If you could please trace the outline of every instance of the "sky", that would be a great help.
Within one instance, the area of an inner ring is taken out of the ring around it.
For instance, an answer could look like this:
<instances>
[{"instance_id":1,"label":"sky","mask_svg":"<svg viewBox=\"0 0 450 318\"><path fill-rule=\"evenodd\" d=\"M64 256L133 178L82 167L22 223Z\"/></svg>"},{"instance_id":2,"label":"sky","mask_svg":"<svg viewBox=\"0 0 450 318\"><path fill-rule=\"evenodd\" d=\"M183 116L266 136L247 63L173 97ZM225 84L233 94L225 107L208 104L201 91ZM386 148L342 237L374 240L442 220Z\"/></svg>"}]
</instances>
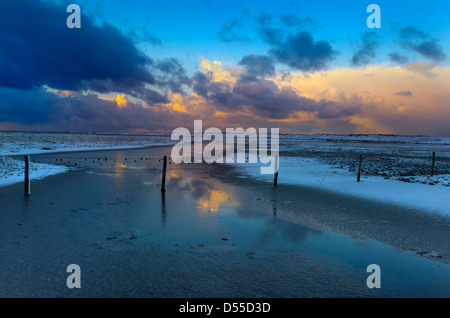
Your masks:
<instances>
[{"instance_id":1,"label":"sky","mask_svg":"<svg viewBox=\"0 0 450 318\"><path fill-rule=\"evenodd\" d=\"M363 0L329 1L281 0L274 1L196 0L161 1L145 0L122 1L116 0L3 0L0 15L0 130L106 132L170 132L179 126L193 130L193 120L203 120L203 127L234 128L279 128L281 133L384 134L450 136L450 0L412 1ZM79 4L81 28L68 28L66 22L71 13L66 10L71 3ZM366 10L371 3L380 7L380 28L368 28L367 19L373 13Z\"/></svg>"}]
</instances>

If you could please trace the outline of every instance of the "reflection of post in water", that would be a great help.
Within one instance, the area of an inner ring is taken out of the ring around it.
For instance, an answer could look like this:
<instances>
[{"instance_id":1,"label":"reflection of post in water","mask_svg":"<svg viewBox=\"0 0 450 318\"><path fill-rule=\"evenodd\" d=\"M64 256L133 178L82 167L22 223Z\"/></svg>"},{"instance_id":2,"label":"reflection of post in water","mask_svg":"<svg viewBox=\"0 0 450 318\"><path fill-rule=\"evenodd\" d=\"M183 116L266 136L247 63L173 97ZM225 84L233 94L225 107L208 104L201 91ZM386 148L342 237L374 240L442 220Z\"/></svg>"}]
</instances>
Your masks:
<instances>
[{"instance_id":1,"label":"reflection of post in water","mask_svg":"<svg viewBox=\"0 0 450 318\"><path fill-rule=\"evenodd\" d=\"M273 203L273 217L277 217L277 212L278 196L277 191L274 187L273 194L273 199L271 200Z\"/></svg>"},{"instance_id":2,"label":"reflection of post in water","mask_svg":"<svg viewBox=\"0 0 450 318\"><path fill-rule=\"evenodd\" d=\"M161 202L162 206L161 205L162 213L162 222L164 226L166 222L166 209L165 196L165 192L162 192L161 198Z\"/></svg>"},{"instance_id":3,"label":"reflection of post in water","mask_svg":"<svg viewBox=\"0 0 450 318\"><path fill-rule=\"evenodd\" d=\"M275 156L275 160L274 173L274 184L275 188L277 186L278 176L278 156L279 155Z\"/></svg>"}]
</instances>

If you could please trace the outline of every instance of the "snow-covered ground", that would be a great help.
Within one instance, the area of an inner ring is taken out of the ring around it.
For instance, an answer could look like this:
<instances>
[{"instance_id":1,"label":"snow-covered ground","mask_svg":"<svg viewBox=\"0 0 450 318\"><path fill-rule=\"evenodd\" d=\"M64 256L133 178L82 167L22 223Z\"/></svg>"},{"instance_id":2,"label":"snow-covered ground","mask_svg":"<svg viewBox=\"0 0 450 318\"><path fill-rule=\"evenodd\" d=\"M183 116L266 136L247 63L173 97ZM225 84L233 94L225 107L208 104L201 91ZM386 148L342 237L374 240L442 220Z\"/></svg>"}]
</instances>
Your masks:
<instances>
[{"instance_id":1,"label":"snow-covered ground","mask_svg":"<svg viewBox=\"0 0 450 318\"><path fill-rule=\"evenodd\" d=\"M280 156L278 182L320 188L344 194L382 201L443 214L450 215L450 138L445 137L375 135L280 135ZM260 170L261 164L237 164L239 168L244 174L273 183L273 175L261 175ZM361 182L356 182L360 154L362 157ZM435 163L434 176L431 175L432 156L435 151Z\"/></svg>"},{"instance_id":2,"label":"snow-covered ground","mask_svg":"<svg viewBox=\"0 0 450 318\"><path fill-rule=\"evenodd\" d=\"M153 133L129 134L85 133L44 133L22 132L0 132L0 156L21 155L27 155L45 153L90 150L121 149L140 148L150 146L166 145L173 144L167 134Z\"/></svg>"},{"instance_id":3,"label":"snow-covered ground","mask_svg":"<svg viewBox=\"0 0 450 318\"><path fill-rule=\"evenodd\" d=\"M400 204L450 215L450 138L417 136L363 135L280 135L280 160L279 183L299 184L357 196ZM23 160L16 155L91 150L137 148L160 145L171 145L176 142L170 140L170 135L154 133L142 134L95 134L6 132L0 132L0 186L23 181ZM31 168L31 175L33 179L69 170L62 166L32 163ZM259 167L249 164L240 164L240 168L246 173L256 178L262 178L269 181L273 180L273 175L261 175ZM356 172L360 153L363 157L361 182L356 182ZM436 152L435 175L430 177L432 152Z\"/></svg>"},{"instance_id":4,"label":"snow-covered ground","mask_svg":"<svg viewBox=\"0 0 450 318\"><path fill-rule=\"evenodd\" d=\"M357 173L326 164L316 159L296 157L280 157L279 161L278 180L278 184L292 184L318 188L353 196L382 201L442 214L450 216L450 187L446 186L450 180L450 175L443 175L432 177L422 176L417 178L419 182L401 182L396 180L378 176L370 175L361 175L361 181L357 183ZM260 164L241 164L237 165L242 173L251 177L271 182L275 179L273 175L260 173ZM431 180L438 180L441 182L431 183ZM441 181L446 179L447 183Z\"/></svg>"},{"instance_id":5,"label":"snow-covered ground","mask_svg":"<svg viewBox=\"0 0 450 318\"><path fill-rule=\"evenodd\" d=\"M24 181L24 163L22 159L15 156L24 155L29 155L45 153L113 149L126 149L173 144L167 134L151 133L135 134L81 133L45 133L23 132L0 132L0 187ZM36 163L30 163L30 178L37 179L67 171L70 169L60 165L56 165Z\"/></svg>"},{"instance_id":6,"label":"snow-covered ground","mask_svg":"<svg viewBox=\"0 0 450 318\"><path fill-rule=\"evenodd\" d=\"M19 160L8 157L0 157L0 186L4 186L25 181L24 180L24 161ZM58 165L59 166L39 163L30 163L30 177L32 180L39 179L52 175L68 171L70 169L64 166Z\"/></svg>"},{"instance_id":7,"label":"snow-covered ground","mask_svg":"<svg viewBox=\"0 0 450 318\"><path fill-rule=\"evenodd\" d=\"M362 155L362 174L368 176L380 176L386 179L408 182L450 186L450 138L445 138L418 136L363 135L351 135L347 136L337 135L281 135L280 140L280 152L282 156L308 158L315 159L334 168L344 169L353 172L357 171L360 155ZM430 177L432 170L432 155L434 151L435 159L434 176Z\"/></svg>"}]
</instances>

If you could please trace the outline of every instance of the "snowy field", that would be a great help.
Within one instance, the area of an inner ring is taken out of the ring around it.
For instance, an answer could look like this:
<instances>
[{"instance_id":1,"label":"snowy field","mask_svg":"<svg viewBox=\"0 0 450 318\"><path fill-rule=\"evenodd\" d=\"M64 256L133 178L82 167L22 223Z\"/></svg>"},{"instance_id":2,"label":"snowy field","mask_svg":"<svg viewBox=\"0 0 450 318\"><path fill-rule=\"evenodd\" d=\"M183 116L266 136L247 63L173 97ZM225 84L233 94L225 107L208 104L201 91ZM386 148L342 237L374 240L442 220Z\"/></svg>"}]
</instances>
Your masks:
<instances>
[{"instance_id":1,"label":"snowy field","mask_svg":"<svg viewBox=\"0 0 450 318\"><path fill-rule=\"evenodd\" d=\"M418 136L363 135L280 135L280 157L278 177L278 184L286 183L318 188L353 196L382 201L440 214L450 215L450 138L445 138ZM273 175L261 175L259 164L239 164L240 170L245 175L264 180L268 182L273 182ZM361 175L361 181L357 182L357 172L360 154L362 156ZM433 151L435 154L434 174L431 176Z\"/></svg>"},{"instance_id":2,"label":"snowy field","mask_svg":"<svg viewBox=\"0 0 450 318\"><path fill-rule=\"evenodd\" d=\"M153 133L128 134L124 133L120 134L96 133L42 133L20 132L0 132L0 156L19 155L28 155L55 152L63 152L89 150L120 149L139 148L150 146L165 145L173 144L167 134Z\"/></svg>"},{"instance_id":3,"label":"snowy field","mask_svg":"<svg viewBox=\"0 0 450 318\"><path fill-rule=\"evenodd\" d=\"M310 136L304 135L285 135L280 137L280 151L282 156L307 158L316 159L320 162L335 168L345 169L350 172L356 172L359 161L359 155L363 155L362 168L362 174L407 182L419 182L434 185L450 185L449 179L450 169L450 138L443 138L419 136L362 135L314 135ZM432 155L434 151L436 155L434 175L431 178Z\"/></svg>"},{"instance_id":4,"label":"snowy field","mask_svg":"<svg viewBox=\"0 0 450 318\"><path fill-rule=\"evenodd\" d=\"M450 215L450 138L443 138L418 136L360 135L280 135L280 160L279 183L299 184L362 197L405 205L421 209ZM170 139L170 135L154 133L142 134L93 134L0 132L0 186L23 181L23 161L19 155L90 150L138 148L151 146L175 144ZM35 179L66 171L68 167L45 164L31 163L31 178ZM273 180L273 175L260 175L258 166L250 164L238 165L244 174L269 181ZM361 182L356 182L356 177L359 155L363 155ZM431 176L432 151L436 153L435 174Z\"/></svg>"},{"instance_id":5,"label":"snowy field","mask_svg":"<svg viewBox=\"0 0 450 318\"><path fill-rule=\"evenodd\" d=\"M24 164L21 155L28 155L48 153L80 151L114 149L129 149L173 144L167 134L152 133L134 134L110 134L104 133L98 134L94 133L90 134L58 133L5 132L0 132L0 186L8 185L24 181ZM37 179L67 171L72 168L56 165L36 163L31 162L30 165L30 175L31 179Z\"/></svg>"},{"instance_id":6,"label":"snowy field","mask_svg":"<svg viewBox=\"0 0 450 318\"><path fill-rule=\"evenodd\" d=\"M361 175L361 182L356 182L357 173L326 164L316 159L293 157L280 157L278 177L278 184L292 184L323 189L347 195L382 201L418 209L450 216L450 188L448 185L450 179L450 175L430 177L416 177L421 181L427 182L402 182L398 180L372 175ZM260 170L258 165L254 164L247 165L241 164L240 169L243 174L269 182L273 182L273 175L261 175ZM433 186L430 185L431 180L440 180Z\"/></svg>"},{"instance_id":7,"label":"snowy field","mask_svg":"<svg viewBox=\"0 0 450 318\"><path fill-rule=\"evenodd\" d=\"M25 181L24 180L24 161L15 159L5 156L7 157L0 157L0 186L4 186ZM68 171L69 167L61 166L30 162L30 177L32 180L36 179L40 179L50 175L52 175Z\"/></svg>"}]
</instances>

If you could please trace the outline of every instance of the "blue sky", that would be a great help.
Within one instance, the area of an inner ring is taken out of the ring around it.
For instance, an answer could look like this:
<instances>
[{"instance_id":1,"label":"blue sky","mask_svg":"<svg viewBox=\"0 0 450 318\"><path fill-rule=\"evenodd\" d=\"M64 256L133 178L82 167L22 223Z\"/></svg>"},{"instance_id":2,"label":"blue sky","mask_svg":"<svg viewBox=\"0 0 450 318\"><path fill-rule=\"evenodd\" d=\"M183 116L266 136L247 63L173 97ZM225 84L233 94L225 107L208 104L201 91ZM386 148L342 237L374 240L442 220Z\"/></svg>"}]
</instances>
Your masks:
<instances>
[{"instance_id":1,"label":"blue sky","mask_svg":"<svg viewBox=\"0 0 450 318\"><path fill-rule=\"evenodd\" d=\"M344 65L351 57L354 49L360 41L363 34L367 31L366 20L369 14L365 10L370 3L380 4L382 15L382 28L374 31L383 44L379 49L375 62L385 62L390 50L395 50L398 30L409 26L413 26L432 35L439 40L445 52L450 49L450 41L449 37L450 23L448 16L450 9L450 2L445 0L437 1L372 1L351 0L343 1L227 1L221 0L181 1L155 1L135 0L131 5L119 0L106 1L79 1L86 13L95 18L98 23L105 21L115 25L127 34L132 30L136 31L138 45L152 56L163 56L167 54L174 56L187 63L186 68L195 69L198 56L213 59L237 63L242 56L253 53L264 54L269 47L259 35L257 18L266 16L270 21L270 26L293 31L305 29L312 33L317 40L326 40L331 42L340 53L333 64ZM235 41L225 42L218 35L222 28L229 26L236 21L236 26L232 27L230 32L237 37ZM281 21L282 15L309 21L305 23L294 23L289 29ZM148 34L161 41L159 44L152 43L144 38Z\"/></svg>"},{"instance_id":2,"label":"blue sky","mask_svg":"<svg viewBox=\"0 0 450 318\"><path fill-rule=\"evenodd\" d=\"M3 0L0 15L0 130L141 131L170 131L178 127L190 127L197 118L207 121L207 125L221 128L238 126L277 127L284 133L378 133L450 136L449 118L450 48L450 2L446 0L418 1L357 0L341 1L250 1L198 0L160 1L138 0L129 1L109 0ZM365 8L373 2L381 7L381 29L368 29L366 22L368 15ZM81 29L68 29L66 7L74 2L81 7Z\"/></svg>"}]
</instances>

